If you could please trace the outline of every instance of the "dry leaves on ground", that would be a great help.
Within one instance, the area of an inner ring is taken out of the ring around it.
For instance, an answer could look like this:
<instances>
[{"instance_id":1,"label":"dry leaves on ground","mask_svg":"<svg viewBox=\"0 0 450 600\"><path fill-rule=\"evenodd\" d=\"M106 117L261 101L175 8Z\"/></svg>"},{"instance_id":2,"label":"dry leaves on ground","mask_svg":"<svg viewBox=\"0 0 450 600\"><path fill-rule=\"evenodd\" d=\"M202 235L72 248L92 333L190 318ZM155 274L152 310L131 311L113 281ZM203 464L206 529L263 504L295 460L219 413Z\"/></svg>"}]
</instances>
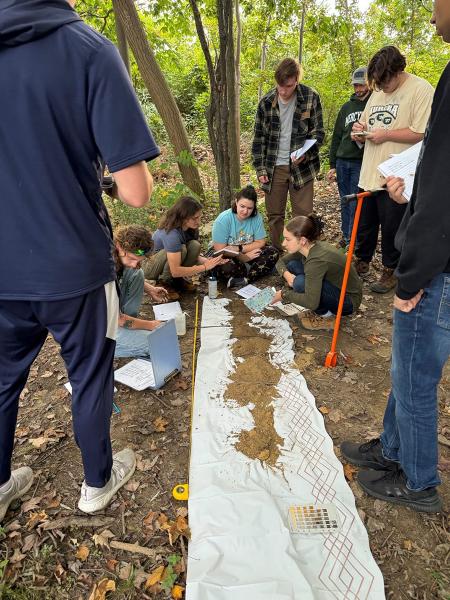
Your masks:
<instances>
[{"instance_id":1,"label":"dry leaves on ground","mask_svg":"<svg viewBox=\"0 0 450 600\"><path fill-rule=\"evenodd\" d=\"M116 590L116 585L114 581L106 578L104 578L94 585L94 587L91 592L89 596L88 600L105 600L107 592Z\"/></svg>"}]
</instances>

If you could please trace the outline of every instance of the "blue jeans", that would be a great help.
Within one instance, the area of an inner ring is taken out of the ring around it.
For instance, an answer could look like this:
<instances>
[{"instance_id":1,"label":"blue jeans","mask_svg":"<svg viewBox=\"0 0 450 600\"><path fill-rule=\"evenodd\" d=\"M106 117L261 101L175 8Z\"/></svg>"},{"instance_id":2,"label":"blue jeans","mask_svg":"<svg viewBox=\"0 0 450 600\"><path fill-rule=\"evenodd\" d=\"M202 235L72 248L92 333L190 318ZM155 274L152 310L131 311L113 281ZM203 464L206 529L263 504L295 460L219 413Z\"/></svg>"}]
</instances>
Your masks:
<instances>
[{"instance_id":1,"label":"blue jeans","mask_svg":"<svg viewBox=\"0 0 450 600\"><path fill-rule=\"evenodd\" d=\"M354 161L337 158L336 163L336 174L339 193L341 197L358 192L358 185L362 161ZM344 204L341 200L341 228L343 237L347 243L350 241L356 207L356 200Z\"/></svg>"},{"instance_id":2,"label":"blue jeans","mask_svg":"<svg viewBox=\"0 0 450 600\"><path fill-rule=\"evenodd\" d=\"M313 311L319 315L326 314L329 310L336 315L338 307L340 294L341 290L323 278L321 294L319 306ZM302 261L292 260L287 263L287 270L296 276L293 283L293 291L300 293L305 293L305 283L304 266ZM353 313L353 306L352 301L348 294L345 295L342 315L348 315Z\"/></svg>"},{"instance_id":3,"label":"blue jeans","mask_svg":"<svg viewBox=\"0 0 450 600\"><path fill-rule=\"evenodd\" d=\"M142 303L145 277L142 269L137 269L125 268L123 274L120 285L120 309L122 313L130 316L137 317ZM135 357L149 357L149 347L148 338L151 332L146 330L127 329L123 327L118 327L115 354L115 358Z\"/></svg>"},{"instance_id":4,"label":"blue jeans","mask_svg":"<svg viewBox=\"0 0 450 600\"><path fill-rule=\"evenodd\" d=\"M383 452L386 458L398 461L406 475L408 488L414 491L418 491L438 485L440 481L437 471L438 455L437 425L438 421L437 387L442 375L443 368L450 354L450 274L443 273L435 277L425 289L421 300L413 311L406 313L394 309L394 324L392 346L392 360L391 373L392 387L384 417L384 430L381 436Z\"/></svg>"}]
</instances>

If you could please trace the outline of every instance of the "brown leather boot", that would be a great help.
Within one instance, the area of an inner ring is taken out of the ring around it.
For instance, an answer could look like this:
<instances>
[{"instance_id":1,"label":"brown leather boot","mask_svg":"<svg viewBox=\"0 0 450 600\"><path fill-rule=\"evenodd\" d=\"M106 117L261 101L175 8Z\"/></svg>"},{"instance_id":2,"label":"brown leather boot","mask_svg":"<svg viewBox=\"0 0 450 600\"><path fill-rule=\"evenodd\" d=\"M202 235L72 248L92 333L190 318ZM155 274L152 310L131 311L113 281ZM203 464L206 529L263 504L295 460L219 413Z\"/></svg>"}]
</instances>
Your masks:
<instances>
[{"instance_id":1,"label":"brown leather boot","mask_svg":"<svg viewBox=\"0 0 450 600\"><path fill-rule=\"evenodd\" d=\"M382 294L386 293L395 287L397 283L397 279L394 274L394 269L383 267L382 273L378 281L370 285L370 289L374 292Z\"/></svg>"}]
</instances>

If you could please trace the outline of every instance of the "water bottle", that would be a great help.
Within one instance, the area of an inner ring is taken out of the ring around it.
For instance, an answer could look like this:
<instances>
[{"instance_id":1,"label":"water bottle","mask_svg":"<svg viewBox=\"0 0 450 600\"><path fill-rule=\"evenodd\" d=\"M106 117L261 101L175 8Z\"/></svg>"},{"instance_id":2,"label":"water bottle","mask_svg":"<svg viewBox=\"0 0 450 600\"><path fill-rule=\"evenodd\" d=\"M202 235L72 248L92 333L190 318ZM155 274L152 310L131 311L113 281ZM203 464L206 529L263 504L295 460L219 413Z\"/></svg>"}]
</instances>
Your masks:
<instances>
[{"instance_id":1,"label":"water bottle","mask_svg":"<svg viewBox=\"0 0 450 600\"><path fill-rule=\"evenodd\" d=\"M217 284L217 277L213 274L211 274L208 279L208 295L210 299L216 299L218 295Z\"/></svg>"}]
</instances>

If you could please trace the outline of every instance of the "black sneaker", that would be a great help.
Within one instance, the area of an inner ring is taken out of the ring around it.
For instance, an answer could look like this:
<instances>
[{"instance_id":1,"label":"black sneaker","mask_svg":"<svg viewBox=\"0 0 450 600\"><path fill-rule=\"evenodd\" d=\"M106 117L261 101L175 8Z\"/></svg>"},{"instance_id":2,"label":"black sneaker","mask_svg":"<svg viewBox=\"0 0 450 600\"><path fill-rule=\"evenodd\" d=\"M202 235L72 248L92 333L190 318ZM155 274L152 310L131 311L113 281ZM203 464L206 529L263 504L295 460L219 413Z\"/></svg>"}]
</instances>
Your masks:
<instances>
[{"instance_id":1,"label":"black sneaker","mask_svg":"<svg viewBox=\"0 0 450 600\"><path fill-rule=\"evenodd\" d=\"M360 471L357 479L360 486L367 494L376 498L389 502L403 505L417 511L422 512L433 513L440 512L442 508L442 501L435 487L428 488L422 491L412 491L407 488L406 483L406 477L403 471L400 469L386 471L382 474L372 471Z\"/></svg>"},{"instance_id":2,"label":"black sneaker","mask_svg":"<svg viewBox=\"0 0 450 600\"><path fill-rule=\"evenodd\" d=\"M398 466L398 462L385 459L382 454L382 447L380 439L376 438L362 444L358 444L349 442L343 442L340 447L342 456L346 461L357 466L378 470L396 469Z\"/></svg>"},{"instance_id":3,"label":"black sneaker","mask_svg":"<svg viewBox=\"0 0 450 600\"><path fill-rule=\"evenodd\" d=\"M248 279L244 277L230 277L228 280L227 284L227 288L231 288L244 286L248 284Z\"/></svg>"}]
</instances>

